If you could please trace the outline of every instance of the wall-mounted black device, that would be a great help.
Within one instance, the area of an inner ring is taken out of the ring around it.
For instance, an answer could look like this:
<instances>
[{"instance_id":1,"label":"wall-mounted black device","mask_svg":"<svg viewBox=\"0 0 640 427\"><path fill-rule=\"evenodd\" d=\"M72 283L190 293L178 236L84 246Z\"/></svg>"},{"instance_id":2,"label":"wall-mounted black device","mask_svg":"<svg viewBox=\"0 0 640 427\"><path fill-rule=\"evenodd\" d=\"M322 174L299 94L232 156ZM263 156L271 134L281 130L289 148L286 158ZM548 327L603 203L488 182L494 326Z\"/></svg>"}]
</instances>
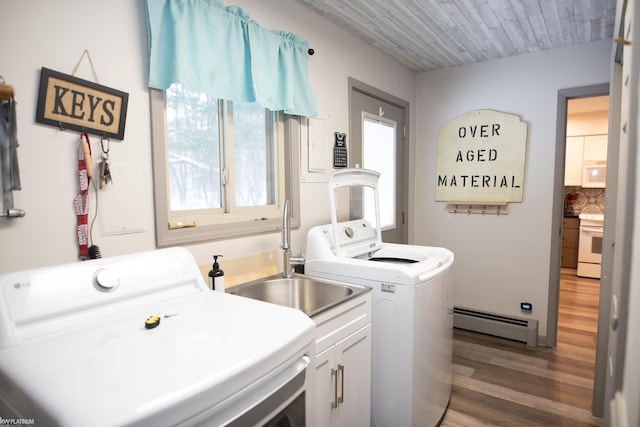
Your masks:
<instances>
[{"instance_id":1,"label":"wall-mounted black device","mask_svg":"<svg viewBox=\"0 0 640 427\"><path fill-rule=\"evenodd\" d=\"M348 165L348 161L346 141L346 133L334 132L335 142L333 152L333 168L346 168Z\"/></svg>"}]
</instances>

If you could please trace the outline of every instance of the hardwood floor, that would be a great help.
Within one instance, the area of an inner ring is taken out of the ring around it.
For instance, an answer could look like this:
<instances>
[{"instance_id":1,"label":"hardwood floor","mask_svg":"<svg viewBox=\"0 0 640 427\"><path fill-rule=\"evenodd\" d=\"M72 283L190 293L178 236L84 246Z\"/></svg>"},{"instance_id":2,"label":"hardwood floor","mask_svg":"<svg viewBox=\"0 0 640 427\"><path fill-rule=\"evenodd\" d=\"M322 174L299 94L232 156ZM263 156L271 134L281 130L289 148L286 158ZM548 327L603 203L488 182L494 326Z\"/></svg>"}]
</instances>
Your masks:
<instances>
[{"instance_id":1,"label":"hardwood floor","mask_svg":"<svg viewBox=\"0 0 640 427\"><path fill-rule=\"evenodd\" d=\"M563 271L560 278L560 290L558 332L558 343L556 348L537 347L531 348L522 343L461 330L454 329L454 365L453 390L448 410L442 422L442 427L507 426L598 426L602 421L591 414L599 290L599 280L581 278Z\"/></svg>"}]
</instances>

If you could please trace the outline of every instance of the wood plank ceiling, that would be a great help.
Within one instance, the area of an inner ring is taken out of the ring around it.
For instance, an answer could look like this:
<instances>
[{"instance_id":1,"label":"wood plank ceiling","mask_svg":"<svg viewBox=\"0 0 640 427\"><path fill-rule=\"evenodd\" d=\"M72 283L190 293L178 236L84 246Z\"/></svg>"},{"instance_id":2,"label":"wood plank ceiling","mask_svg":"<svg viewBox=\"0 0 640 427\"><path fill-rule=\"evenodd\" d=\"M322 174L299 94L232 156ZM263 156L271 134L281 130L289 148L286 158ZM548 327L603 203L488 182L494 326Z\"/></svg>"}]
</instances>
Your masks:
<instances>
[{"instance_id":1,"label":"wood plank ceiling","mask_svg":"<svg viewBox=\"0 0 640 427\"><path fill-rule=\"evenodd\" d=\"M545 50L570 46L613 37L616 0L296 0L367 43L382 50L413 71L419 72Z\"/></svg>"}]
</instances>

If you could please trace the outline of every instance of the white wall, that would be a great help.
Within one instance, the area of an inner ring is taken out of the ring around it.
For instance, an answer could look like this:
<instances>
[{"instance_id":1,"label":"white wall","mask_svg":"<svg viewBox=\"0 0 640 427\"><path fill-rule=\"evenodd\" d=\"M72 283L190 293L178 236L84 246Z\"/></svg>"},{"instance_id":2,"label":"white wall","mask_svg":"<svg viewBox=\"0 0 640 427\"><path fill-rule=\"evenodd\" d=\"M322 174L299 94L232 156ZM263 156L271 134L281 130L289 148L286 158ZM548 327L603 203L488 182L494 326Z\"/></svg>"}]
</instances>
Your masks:
<instances>
[{"instance_id":1,"label":"white wall","mask_svg":"<svg viewBox=\"0 0 640 427\"><path fill-rule=\"evenodd\" d=\"M15 88L18 104L19 163L21 168L22 190L14 193L16 207L26 211L26 217L12 220L0 219L0 273L76 261L75 216L72 201L77 191L75 148L79 136L77 132L65 131L34 123L40 70L44 66L70 75L84 50L88 48L101 84L129 93L125 140L113 143L110 151L114 183L104 201L107 214L118 218L124 211L131 214L124 224L130 229L141 228L141 232L117 235L103 235L99 218L93 230L94 243L98 244L104 257L155 248L148 89L146 85L147 66L145 2L141 0L70 0L60 1L34 0L26 2L0 0L0 38L3 42L0 73ZM291 0L240 0L233 3L243 8L264 27L292 32L308 40L316 52L309 60L310 78L318 100L320 114L327 119L327 132L348 132L348 77L355 78L414 104L415 98L415 74ZM223 253L226 259L241 258L278 249L280 234L273 233L268 235L188 246L200 265L210 263L212 253ZM302 183L302 227L292 235L294 253L301 252L308 228L330 221L326 184L310 184ZM89 62L84 60L76 76L93 81ZM99 139L92 136L93 151L99 150ZM118 167L127 167L127 173L118 174ZM92 200L91 215L96 211Z\"/></svg>"},{"instance_id":2,"label":"white wall","mask_svg":"<svg viewBox=\"0 0 640 427\"><path fill-rule=\"evenodd\" d=\"M422 73L417 75L416 133L416 166L414 236L416 244L448 247L455 253L455 305L521 317L520 302L526 301L534 305L530 316L539 320L539 335L546 336L550 262L552 193L553 187L557 94L559 89L609 82L611 40L606 40L590 44ZM486 215L448 214L445 203L435 203L437 130L450 120L475 109L491 109L518 115L528 124L528 129L523 202L509 204L509 214L505 216Z\"/></svg>"}]
</instances>

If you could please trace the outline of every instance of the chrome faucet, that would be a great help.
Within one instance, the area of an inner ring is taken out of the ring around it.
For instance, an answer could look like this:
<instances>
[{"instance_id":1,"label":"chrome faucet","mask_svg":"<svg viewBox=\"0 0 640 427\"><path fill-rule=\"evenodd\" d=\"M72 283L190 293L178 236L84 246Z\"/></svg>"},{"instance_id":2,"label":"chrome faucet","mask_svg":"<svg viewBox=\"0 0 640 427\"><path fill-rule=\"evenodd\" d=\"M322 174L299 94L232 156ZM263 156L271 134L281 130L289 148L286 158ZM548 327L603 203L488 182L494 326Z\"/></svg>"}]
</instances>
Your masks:
<instances>
[{"instance_id":1,"label":"chrome faucet","mask_svg":"<svg viewBox=\"0 0 640 427\"><path fill-rule=\"evenodd\" d=\"M292 257L290 247L290 218L288 210L289 205L289 201L285 199L282 209L282 226L281 245L280 247L283 251L283 278L291 278L293 274L293 265L304 265L304 258L300 257Z\"/></svg>"}]
</instances>

